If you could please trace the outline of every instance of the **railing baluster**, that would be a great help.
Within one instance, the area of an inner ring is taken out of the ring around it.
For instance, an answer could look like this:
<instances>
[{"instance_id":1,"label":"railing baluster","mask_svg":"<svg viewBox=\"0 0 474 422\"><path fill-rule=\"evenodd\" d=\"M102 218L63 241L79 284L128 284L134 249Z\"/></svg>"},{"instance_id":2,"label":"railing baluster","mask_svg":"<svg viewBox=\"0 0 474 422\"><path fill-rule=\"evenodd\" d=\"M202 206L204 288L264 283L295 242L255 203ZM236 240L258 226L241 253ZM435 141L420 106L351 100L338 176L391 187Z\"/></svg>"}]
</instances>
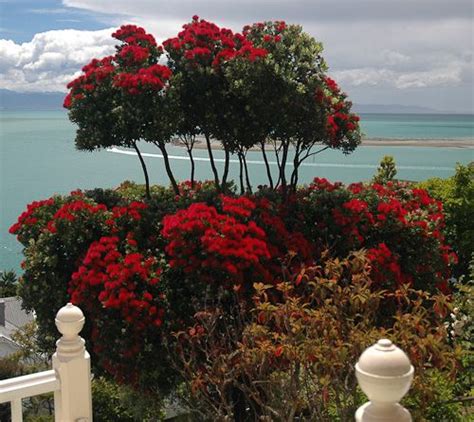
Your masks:
<instances>
[{"instance_id":1,"label":"railing baluster","mask_svg":"<svg viewBox=\"0 0 474 422\"><path fill-rule=\"evenodd\" d=\"M16 399L11 401L11 414L12 422L21 422L23 421L22 408L22 399L20 398L21 399Z\"/></svg>"}]
</instances>

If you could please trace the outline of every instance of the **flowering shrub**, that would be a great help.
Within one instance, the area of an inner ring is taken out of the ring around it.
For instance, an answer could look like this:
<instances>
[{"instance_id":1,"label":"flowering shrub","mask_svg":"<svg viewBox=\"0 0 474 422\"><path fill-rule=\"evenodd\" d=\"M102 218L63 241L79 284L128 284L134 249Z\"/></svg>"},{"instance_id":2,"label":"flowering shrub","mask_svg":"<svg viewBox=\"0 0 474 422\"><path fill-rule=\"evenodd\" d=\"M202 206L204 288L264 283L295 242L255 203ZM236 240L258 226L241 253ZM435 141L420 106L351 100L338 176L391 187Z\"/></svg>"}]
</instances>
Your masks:
<instances>
[{"instance_id":1,"label":"flowering shrub","mask_svg":"<svg viewBox=\"0 0 474 422\"><path fill-rule=\"evenodd\" d=\"M40 332L40 338L44 347L53 349L56 336L54 321L55 313L68 301L67 290L67 283L78 264L81 255L85 253L91 242L107 231L105 206L97 204L85 197L78 190L67 197L55 196L46 200L34 202L27 207L27 211L21 215L17 223L10 228L10 233L15 234L24 247L24 253L25 259L21 265L24 271L20 283L20 295L26 308L35 310Z\"/></svg>"},{"instance_id":2,"label":"flowering shrub","mask_svg":"<svg viewBox=\"0 0 474 422\"><path fill-rule=\"evenodd\" d=\"M21 284L21 292L26 308L35 309L42 334L52 347L56 332L52 323L55 311L69 300L83 307L89 322L84 334L90 343L98 365L120 380L140 386L152 378L158 383L174 379L169 373L170 365L163 360L158 366L152 360L170 341L170 333L191 323L195 313L220 301L222 306L230 308L236 291L243 307L250 307L252 299L252 286L255 282L270 285L292 281L298 289L303 289L306 271L320 262L327 247L331 256L342 258L363 247L370 262L371 286L376 290L384 290L387 300L379 321L382 325L402 303L393 293L402 291L405 284L428 292L447 291L450 266L455 259L441 232L444 222L442 206L425 192L400 183L344 185L317 178L312 184L288 196L265 188L254 195L239 196L219 194L212 183L183 183L178 186L180 196L167 189L158 189L150 201L136 201L137 195L130 184L122 186L117 192L95 191L52 198L32 204L11 228L25 247L25 270ZM273 300L278 300L278 293L272 289Z\"/></svg>"},{"instance_id":3,"label":"flowering shrub","mask_svg":"<svg viewBox=\"0 0 474 422\"><path fill-rule=\"evenodd\" d=\"M442 230L445 224L442 203L430 197L425 190L412 188L408 184L399 182L390 182L385 185L375 183L365 184L359 183L350 185L346 188L339 184L333 184L323 179L317 179L300 193L303 197L301 202L305 215L305 221L312 221L305 232L307 237L325 238L326 243L337 251L338 256L355 249L366 248L373 263L373 278L387 288L395 288L407 283L415 287L434 292L437 287L446 293L449 292L447 281L450 275L450 266L457 261L457 257L446 243Z\"/></svg>"},{"instance_id":4,"label":"flowering shrub","mask_svg":"<svg viewBox=\"0 0 474 422\"><path fill-rule=\"evenodd\" d=\"M117 236L103 237L91 244L79 268L72 274L69 290L71 301L85 310L92 323L91 339L94 353L98 356L101 366L120 380L136 383L139 378L139 368L143 365L142 356L149 347L148 340L157 336L156 330L163 324L164 306L164 296L160 284L161 270L155 257L147 257L137 251L137 244L131 231L126 237L125 242L121 242ZM110 348L112 342L114 347Z\"/></svg>"}]
</instances>

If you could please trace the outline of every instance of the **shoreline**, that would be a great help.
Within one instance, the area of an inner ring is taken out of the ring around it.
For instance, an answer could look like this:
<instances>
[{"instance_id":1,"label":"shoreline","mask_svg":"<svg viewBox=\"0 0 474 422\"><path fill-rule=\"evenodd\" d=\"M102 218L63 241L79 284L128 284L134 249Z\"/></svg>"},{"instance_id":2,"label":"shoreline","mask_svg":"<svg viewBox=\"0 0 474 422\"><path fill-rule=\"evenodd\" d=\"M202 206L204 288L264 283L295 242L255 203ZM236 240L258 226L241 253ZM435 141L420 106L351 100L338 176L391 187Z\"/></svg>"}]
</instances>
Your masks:
<instances>
[{"instance_id":1,"label":"shoreline","mask_svg":"<svg viewBox=\"0 0 474 422\"><path fill-rule=\"evenodd\" d=\"M360 146L391 146L396 147L400 146L421 147L453 148L468 149L474 149L474 138L442 138L438 139L394 138L376 138L363 138ZM205 141L203 138L197 137L194 146L195 149L207 149ZM217 141L211 141L212 150L223 150L222 145ZM174 139L171 143L174 146L184 148L184 145L178 139ZM260 151L260 147L252 147L249 151ZM266 149L269 150L273 150L272 146L268 145Z\"/></svg>"}]
</instances>

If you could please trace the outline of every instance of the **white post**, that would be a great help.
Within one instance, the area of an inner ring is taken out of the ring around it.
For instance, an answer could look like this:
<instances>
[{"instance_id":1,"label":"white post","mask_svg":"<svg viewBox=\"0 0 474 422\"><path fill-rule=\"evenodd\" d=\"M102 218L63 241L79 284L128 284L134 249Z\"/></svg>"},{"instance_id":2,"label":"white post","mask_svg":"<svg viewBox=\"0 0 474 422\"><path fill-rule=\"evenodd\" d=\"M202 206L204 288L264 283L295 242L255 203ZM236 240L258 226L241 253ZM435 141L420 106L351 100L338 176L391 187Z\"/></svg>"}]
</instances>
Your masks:
<instances>
[{"instance_id":1,"label":"white post","mask_svg":"<svg viewBox=\"0 0 474 422\"><path fill-rule=\"evenodd\" d=\"M55 420L62 422L74 422L79 420L92 422L92 405L91 384L90 357L85 348L85 341L78 335L84 325L85 319L81 309L69 303L59 310L56 316L55 322L58 330L62 335L61 339L56 342L57 348L52 360L53 368L56 372L60 381L60 390L56 391L54 396L55 408Z\"/></svg>"},{"instance_id":2,"label":"white post","mask_svg":"<svg viewBox=\"0 0 474 422\"><path fill-rule=\"evenodd\" d=\"M355 367L356 375L359 385L370 401L359 408L356 413L355 418L356 422L408 422L412 421L410 413L398 403L409 390L414 374L414 369L405 353L397 347L388 339L382 339L364 351Z\"/></svg>"}]
</instances>

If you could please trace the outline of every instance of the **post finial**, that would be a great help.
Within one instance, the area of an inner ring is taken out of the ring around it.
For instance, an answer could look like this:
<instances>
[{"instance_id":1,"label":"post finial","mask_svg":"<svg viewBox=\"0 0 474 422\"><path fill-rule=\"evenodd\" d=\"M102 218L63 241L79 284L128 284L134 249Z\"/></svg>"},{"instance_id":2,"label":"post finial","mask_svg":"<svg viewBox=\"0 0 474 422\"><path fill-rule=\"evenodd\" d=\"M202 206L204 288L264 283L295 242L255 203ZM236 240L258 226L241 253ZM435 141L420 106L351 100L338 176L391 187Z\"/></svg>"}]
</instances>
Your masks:
<instances>
[{"instance_id":1,"label":"post finial","mask_svg":"<svg viewBox=\"0 0 474 422\"><path fill-rule=\"evenodd\" d=\"M70 303L59 310L56 316L55 322L58 330L62 335L61 339L57 341L57 353L60 358L69 359L81 355L84 351L84 340L78 335L85 323L85 318L80 308Z\"/></svg>"},{"instance_id":2,"label":"post finial","mask_svg":"<svg viewBox=\"0 0 474 422\"><path fill-rule=\"evenodd\" d=\"M377 421L398 422L406 422L411 421L410 413L398 403L409 390L414 374L414 369L405 353L397 347L388 339L381 339L374 345L368 348L362 353L356 366L356 376L360 387L371 401L357 409L356 422L373 422Z\"/></svg>"},{"instance_id":3,"label":"post finial","mask_svg":"<svg viewBox=\"0 0 474 422\"><path fill-rule=\"evenodd\" d=\"M71 303L69 303L60 309L57 313L55 321L58 330L62 335L66 337L70 337L77 336L82 329L84 325L85 319L84 315L81 309Z\"/></svg>"}]
</instances>

